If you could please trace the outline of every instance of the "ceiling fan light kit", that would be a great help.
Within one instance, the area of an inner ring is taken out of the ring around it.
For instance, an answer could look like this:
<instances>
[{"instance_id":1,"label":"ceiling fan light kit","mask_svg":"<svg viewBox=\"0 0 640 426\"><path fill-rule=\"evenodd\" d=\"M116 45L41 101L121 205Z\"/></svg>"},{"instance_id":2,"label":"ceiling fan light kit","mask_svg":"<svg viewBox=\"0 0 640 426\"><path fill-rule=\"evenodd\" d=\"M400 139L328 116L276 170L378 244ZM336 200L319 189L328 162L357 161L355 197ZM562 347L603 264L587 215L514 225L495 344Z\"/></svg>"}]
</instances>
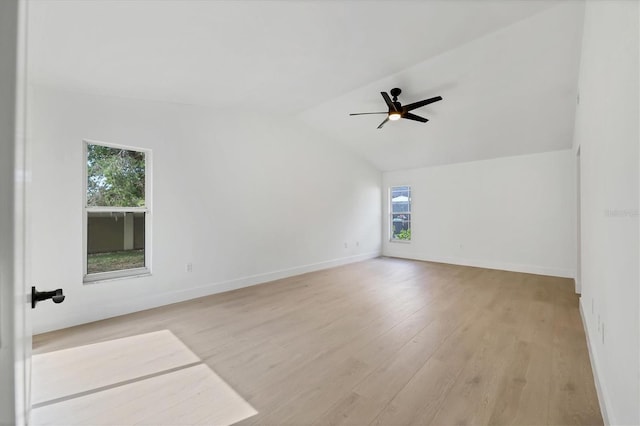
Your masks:
<instances>
[{"instance_id":1,"label":"ceiling fan light kit","mask_svg":"<svg viewBox=\"0 0 640 426\"><path fill-rule=\"evenodd\" d=\"M403 107L397 98L403 92L398 88L393 88L390 92L392 99L387 92L380 92L388 108L388 112L351 113L350 116L358 115L381 114L387 114L387 118L376 128L380 129L385 125L387 121L396 121L403 118L424 123L430 120L426 118L410 113L410 111L435 102L439 101L443 99L441 96L438 96L412 103Z\"/></svg>"}]
</instances>

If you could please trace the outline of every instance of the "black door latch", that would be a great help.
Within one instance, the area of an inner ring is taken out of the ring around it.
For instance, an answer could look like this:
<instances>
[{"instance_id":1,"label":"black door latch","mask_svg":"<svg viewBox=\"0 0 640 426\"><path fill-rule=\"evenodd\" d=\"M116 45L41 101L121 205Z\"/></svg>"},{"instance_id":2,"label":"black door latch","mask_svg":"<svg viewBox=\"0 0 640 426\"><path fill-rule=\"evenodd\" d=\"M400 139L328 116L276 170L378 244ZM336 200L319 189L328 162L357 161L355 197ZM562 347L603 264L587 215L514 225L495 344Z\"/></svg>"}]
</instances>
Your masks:
<instances>
[{"instance_id":1,"label":"black door latch","mask_svg":"<svg viewBox=\"0 0 640 426\"><path fill-rule=\"evenodd\" d=\"M32 309L36 307L37 302L42 301L49 299L52 299L54 303L58 304L63 302L65 299L62 289L58 289L51 291L47 291L41 292L36 290L35 285L32 289L31 302Z\"/></svg>"}]
</instances>

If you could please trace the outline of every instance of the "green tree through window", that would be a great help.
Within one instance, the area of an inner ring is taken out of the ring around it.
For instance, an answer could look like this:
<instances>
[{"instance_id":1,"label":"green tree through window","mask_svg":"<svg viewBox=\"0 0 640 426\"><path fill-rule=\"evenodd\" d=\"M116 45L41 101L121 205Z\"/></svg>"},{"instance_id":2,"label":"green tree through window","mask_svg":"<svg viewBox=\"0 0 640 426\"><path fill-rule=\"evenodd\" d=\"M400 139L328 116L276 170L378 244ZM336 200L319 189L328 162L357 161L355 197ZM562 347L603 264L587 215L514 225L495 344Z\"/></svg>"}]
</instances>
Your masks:
<instances>
[{"instance_id":1,"label":"green tree through window","mask_svg":"<svg viewBox=\"0 0 640 426\"><path fill-rule=\"evenodd\" d=\"M87 167L88 172L87 191L87 206L126 207L145 207L145 154L141 152L98 145L88 144Z\"/></svg>"}]
</instances>

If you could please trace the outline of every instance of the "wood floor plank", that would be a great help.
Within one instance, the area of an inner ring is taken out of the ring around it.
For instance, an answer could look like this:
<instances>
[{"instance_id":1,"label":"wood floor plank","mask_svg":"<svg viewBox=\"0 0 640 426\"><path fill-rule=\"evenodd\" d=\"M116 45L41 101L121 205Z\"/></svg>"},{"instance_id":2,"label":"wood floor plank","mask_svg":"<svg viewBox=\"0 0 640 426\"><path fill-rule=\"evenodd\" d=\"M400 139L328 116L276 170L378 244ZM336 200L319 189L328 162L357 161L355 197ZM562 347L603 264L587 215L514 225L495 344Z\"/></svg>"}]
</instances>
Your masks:
<instances>
[{"instance_id":1,"label":"wood floor plank","mask_svg":"<svg viewBox=\"0 0 640 426\"><path fill-rule=\"evenodd\" d=\"M501 325L495 325L487 333L479 344L478 349L467 363L446 396L431 424L440 425L459 424L466 425L487 424L496 403L499 384L504 374L505 367L504 362L515 353L516 341Z\"/></svg>"},{"instance_id":2,"label":"wood floor plank","mask_svg":"<svg viewBox=\"0 0 640 426\"><path fill-rule=\"evenodd\" d=\"M381 364L376 370L354 389L357 394L365 397L369 401L375 401L377 409L368 411L367 416L361 419L366 423L373 421L377 416L408 383L422 366L450 337L455 331L466 323L474 321L480 313L482 308L493 295L489 292L481 292L481 298L476 298L469 294L459 294L463 301L456 301L444 309L434 307L431 312L435 318L428 325L412 338L389 359Z\"/></svg>"},{"instance_id":3,"label":"wood floor plank","mask_svg":"<svg viewBox=\"0 0 640 426\"><path fill-rule=\"evenodd\" d=\"M540 419L547 418L548 408L548 399L538 397L548 393L551 377L551 354L553 343L553 307L551 303L534 300L529 306L529 310L524 314L527 318L526 324L518 335L518 351L503 381L496 406L490 420L490 424L510 424L533 425L539 424Z\"/></svg>"},{"instance_id":4,"label":"wood floor plank","mask_svg":"<svg viewBox=\"0 0 640 426\"><path fill-rule=\"evenodd\" d=\"M465 325L457 329L411 379L407 384L381 412L372 423L377 425L396 424L429 424L437 413L440 407L445 400L449 391L460 374L464 366L470 361L491 325L491 316L480 313L468 320Z\"/></svg>"},{"instance_id":5,"label":"wood floor plank","mask_svg":"<svg viewBox=\"0 0 640 426\"><path fill-rule=\"evenodd\" d=\"M594 386L590 385L593 380L586 343L583 331L575 326L575 321L571 318L569 313L563 306L557 305L554 313L558 319L554 327L549 394L549 403L548 424L555 425L569 425L602 424L602 419Z\"/></svg>"},{"instance_id":6,"label":"wood floor plank","mask_svg":"<svg viewBox=\"0 0 640 426\"><path fill-rule=\"evenodd\" d=\"M572 280L470 267L387 258L378 258L128 315L33 337L35 354L160 331L168 330L258 412L238 425L286 424L413 425L471 424L514 425L569 424L602 424L583 330ZM158 420L144 410L155 410L144 397L127 401L128 410L137 410L135 418L118 417L123 424ZM199 411L194 414L194 422L207 422L206 399L198 397ZM68 405L91 411L90 398ZM182 401L177 399L168 412L180 412Z\"/></svg>"},{"instance_id":7,"label":"wood floor plank","mask_svg":"<svg viewBox=\"0 0 640 426\"><path fill-rule=\"evenodd\" d=\"M192 367L97 392L37 408L33 412L33 425L123 425L146 424L150 425L169 424L201 425L222 424L231 424L256 414L255 410L205 365L200 364ZM147 406L146 410L139 408Z\"/></svg>"},{"instance_id":8,"label":"wood floor plank","mask_svg":"<svg viewBox=\"0 0 640 426\"><path fill-rule=\"evenodd\" d=\"M33 375L32 403L37 404L120 382L160 372L199 361L198 357L189 350L168 330L144 334L134 337L128 337L41 354L37 354L32 357L33 372L39 373ZM76 373L70 378L67 370L72 370Z\"/></svg>"}]
</instances>

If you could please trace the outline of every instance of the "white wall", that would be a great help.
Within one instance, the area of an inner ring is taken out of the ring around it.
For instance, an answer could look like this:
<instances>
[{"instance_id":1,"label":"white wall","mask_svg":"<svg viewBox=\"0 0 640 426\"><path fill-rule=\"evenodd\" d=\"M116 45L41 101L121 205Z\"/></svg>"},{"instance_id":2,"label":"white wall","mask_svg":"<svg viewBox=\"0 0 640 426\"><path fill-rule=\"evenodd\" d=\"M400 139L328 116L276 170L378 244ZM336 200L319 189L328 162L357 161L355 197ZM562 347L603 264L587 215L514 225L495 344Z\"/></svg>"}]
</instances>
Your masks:
<instances>
[{"instance_id":1,"label":"white wall","mask_svg":"<svg viewBox=\"0 0 640 426\"><path fill-rule=\"evenodd\" d=\"M639 3L635 1L587 2L579 83L580 103L577 108L574 145L581 152L581 217L582 287L581 308L590 346L591 357L596 376L601 404L610 424L640 424L640 346L639 301L638 198L639 90Z\"/></svg>"},{"instance_id":2,"label":"white wall","mask_svg":"<svg viewBox=\"0 0 640 426\"><path fill-rule=\"evenodd\" d=\"M538 154L383 173L383 195L385 206L383 226L383 254L391 256L567 277L573 277L575 272L575 160L571 149ZM390 242L388 222L388 187L404 184L411 185L413 202L412 243Z\"/></svg>"},{"instance_id":3,"label":"white wall","mask_svg":"<svg viewBox=\"0 0 640 426\"><path fill-rule=\"evenodd\" d=\"M197 107L74 94L34 86L30 100L29 126L33 143L33 209L32 216L34 281L42 288L64 288L67 298L63 304L41 303L34 312L34 331L41 332L81 323L380 255L381 174L371 166L291 120L243 112L238 115ZM153 157L152 238L152 276L86 285L82 284L83 142L84 138L151 149ZM193 263L193 273L186 272L187 262Z\"/></svg>"}]
</instances>

